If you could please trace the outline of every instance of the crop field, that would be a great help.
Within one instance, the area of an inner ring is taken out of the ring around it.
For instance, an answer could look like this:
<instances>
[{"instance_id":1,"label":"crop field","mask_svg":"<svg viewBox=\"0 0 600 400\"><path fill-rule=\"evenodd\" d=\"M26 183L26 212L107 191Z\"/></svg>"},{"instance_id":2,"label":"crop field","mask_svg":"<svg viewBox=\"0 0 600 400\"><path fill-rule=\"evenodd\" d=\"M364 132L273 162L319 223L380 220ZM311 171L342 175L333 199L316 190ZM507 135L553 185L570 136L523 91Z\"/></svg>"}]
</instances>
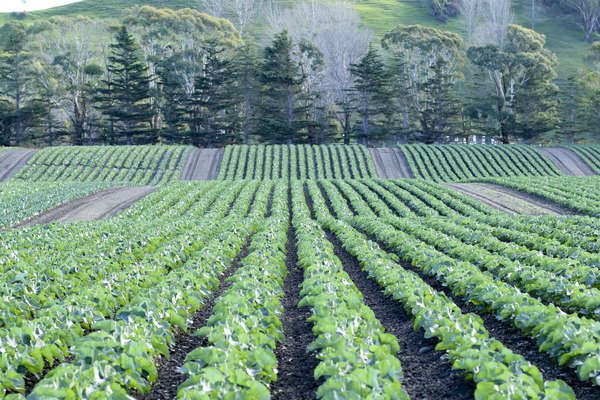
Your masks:
<instances>
[{"instance_id":1,"label":"crop field","mask_svg":"<svg viewBox=\"0 0 600 400\"><path fill-rule=\"evenodd\" d=\"M517 176L558 176L563 174L547 159L533 148L525 145L481 145L477 146L467 145L399 145L400 148L406 157L408 164L417 178L443 182L467 180L477 178Z\"/></svg>"},{"instance_id":2,"label":"crop field","mask_svg":"<svg viewBox=\"0 0 600 400\"><path fill-rule=\"evenodd\" d=\"M571 145L566 147L573 151L577 154L598 174L600 174L600 145Z\"/></svg>"},{"instance_id":3,"label":"crop field","mask_svg":"<svg viewBox=\"0 0 600 400\"><path fill-rule=\"evenodd\" d=\"M14 179L32 182L66 181L87 182L97 181L115 183L129 183L139 185L159 185L170 181L179 179L187 146L82 146L80 147L49 147L38 152L17 175Z\"/></svg>"},{"instance_id":4,"label":"crop field","mask_svg":"<svg viewBox=\"0 0 600 400\"><path fill-rule=\"evenodd\" d=\"M186 147L117 148L43 149L12 179L0 184L0 398L9 400L128 399L600 399L600 177L533 176L501 176L471 177L469 182L517 191L538 201L555 204L559 215L530 216L505 214L434 179L391 179L377 179L368 150L361 146L323 146L233 146L226 148L217 181L187 182L172 178L149 178L146 170L174 173L182 165ZM56 206L111 188L117 182L131 185L163 182L115 216L92 221L21 224ZM505 150L524 165L550 168L541 157L515 146ZM102 171L103 164L130 171L123 178L81 178ZM453 154L443 146L435 146L446 158ZM438 179L449 171L438 164ZM506 155L507 168L516 168Z\"/></svg>"},{"instance_id":5,"label":"crop field","mask_svg":"<svg viewBox=\"0 0 600 400\"><path fill-rule=\"evenodd\" d=\"M249 179L330 179L367 178L376 176L373 163L366 147L358 145L347 146L339 145L276 145L272 146L228 146L225 151L218 179L222 180Z\"/></svg>"}]
</instances>

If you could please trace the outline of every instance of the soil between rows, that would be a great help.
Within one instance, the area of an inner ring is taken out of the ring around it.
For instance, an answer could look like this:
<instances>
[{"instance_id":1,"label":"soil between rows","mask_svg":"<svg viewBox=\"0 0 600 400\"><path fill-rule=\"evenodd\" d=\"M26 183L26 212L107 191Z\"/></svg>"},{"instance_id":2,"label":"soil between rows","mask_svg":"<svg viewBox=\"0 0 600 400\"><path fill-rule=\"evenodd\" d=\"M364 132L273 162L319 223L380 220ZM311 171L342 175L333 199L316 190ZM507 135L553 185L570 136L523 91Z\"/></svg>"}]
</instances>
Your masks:
<instances>
[{"instance_id":1,"label":"soil between rows","mask_svg":"<svg viewBox=\"0 0 600 400\"><path fill-rule=\"evenodd\" d=\"M442 292L458 306L463 313L473 313L480 316L491 337L496 339L513 352L521 355L539 369L545 380L555 380L560 379L564 381L574 390L577 399L584 400L600 399L600 387L587 382L580 381L573 370L565 366L559 366L557 361L552 359L546 354L540 352L535 341L522 335L520 331L507 323L497 319L494 315L479 308L461 297L455 296L451 290L435 278L425 274L406 262L400 262L402 267L417 274L436 291ZM366 235L368 239L377 243L384 250L395 254L395 252L373 238Z\"/></svg>"},{"instance_id":2,"label":"soil between rows","mask_svg":"<svg viewBox=\"0 0 600 400\"><path fill-rule=\"evenodd\" d=\"M400 351L397 356L401 363L404 376L402 386L412 399L434 400L441 399L474 399L474 385L470 382L466 381L461 372L452 369L452 362L440 358L446 353L433 350L439 341L434 338L426 340L423 328L415 331L410 317L398 302L383 293L381 287L362 270L356 258L351 255L342 247L341 243L331 231L327 231L328 238L333 245L335 254L341 261L345 270L363 295L365 304L371 308L387 333L393 334L398 340Z\"/></svg>"},{"instance_id":3,"label":"soil between rows","mask_svg":"<svg viewBox=\"0 0 600 400\"><path fill-rule=\"evenodd\" d=\"M195 314L187 332L180 331L176 337L174 346L169 351L170 355L169 359L161 356L156 363L158 373L158 377L148 394L137 396L141 400L153 400L174 399L177 395L177 389L188 377L177 370L184 365L186 355L196 348L209 345L205 337L195 336L192 334L204 326L211 315L216 300L230 287L232 283L228 278L232 276L241 266L241 262L248 254L248 250L251 239L250 236L246 243L232 263L231 267L226 270L220 279L219 289L209 297L203 307Z\"/></svg>"},{"instance_id":4,"label":"soil between rows","mask_svg":"<svg viewBox=\"0 0 600 400\"><path fill-rule=\"evenodd\" d=\"M278 363L278 374L277 381L272 384L271 391L274 400L306 400L316 398L316 391L321 382L314 379L314 371L318 364L315 351L307 353L307 349L311 342L315 340L311 325L307 320L312 315L309 307L298 308L298 304L301 299L300 291L303 280L303 270L297 266L297 253L295 233L291 225L287 234L286 250L287 254L286 263L288 274L284 281L284 298L283 302L284 310L281 320L283 326L285 341L276 348L275 353Z\"/></svg>"},{"instance_id":5,"label":"soil between rows","mask_svg":"<svg viewBox=\"0 0 600 400\"><path fill-rule=\"evenodd\" d=\"M400 262L402 267L415 273L435 290L444 293L465 313L474 313L479 315L482 319L486 328L492 337L497 339L513 352L521 355L538 368L543 375L545 380L553 380L560 379L566 382L574 390L577 399L591 400L600 398L600 387L595 386L588 382L581 382L573 370L565 366L559 366L556 360L552 359L547 355L540 352L535 341L522 335L520 331L507 323L499 320L492 313L483 312L471 303L466 301L459 297L455 296L449 288L436 279L423 273L408 263ZM357 272L358 278L351 277L363 294L368 305L373 308L377 318L383 323L384 314L378 314L377 305L385 301L375 302L372 307L365 294L370 293L360 286L365 280L369 280L367 275L363 280ZM384 250L393 253L394 251L375 239L364 233L366 238L375 242ZM327 207L332 215L336 216L329 199L321 188ZM346 252L343 257L350 256L350 261L347 265L343 258L338 255L345 267L351 263L354 258ZM307 193L307 203L312 208L312 201L308 201L310 197ZM404 371L404 360L398 355L402 363ZM402 349L404 343L398 338ZM350 276L351 269L346 269ZM378 287L375 281L370 282ZM332 243L336 240L334 235ZM405 376L409 379L405 370ZM409 380L405 384L410 385ZM384 324L387 332L388 327ZM342 252L346 251L341 247Z\"/></svg>"}]
</instances>

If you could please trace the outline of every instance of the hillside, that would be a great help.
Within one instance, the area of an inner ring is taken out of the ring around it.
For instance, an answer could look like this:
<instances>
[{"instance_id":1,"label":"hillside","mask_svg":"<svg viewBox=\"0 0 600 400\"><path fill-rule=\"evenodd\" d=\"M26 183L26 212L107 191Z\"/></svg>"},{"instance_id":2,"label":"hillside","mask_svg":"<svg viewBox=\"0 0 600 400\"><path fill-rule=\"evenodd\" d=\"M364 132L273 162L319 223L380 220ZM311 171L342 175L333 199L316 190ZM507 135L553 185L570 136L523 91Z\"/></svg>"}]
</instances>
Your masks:
<instances>
[{"instance_id":1,"label":"hillside","mask_svg":"<svg viewBox=\"0 0 600 400\"><path fill-rule=\"evenodd\" d=\"M464 30L460 19L455 18L446 23L441 22L430 16L430 10L422 0L359 0L354 3L361 16L364 23L380 35L388 31L398 24L421 24L449 30L464 34ZM572 16L540 10L535 22L535 30L547 36L547 47L557 54L559 61L558 71L561 79L565 79L584 66L583 56L589 45L583 40L583 34L577 20ZM45 10L28 13L25 21L38 20L55 16L86 15L91 17L106 18L111 18L118 14L125 8L145 4L160 7L167 7L177 9L188 7L196 8L199 1L191 0L107 0L100 2L92 0L84 0L77 3ZM530 27L528 0L513 0L514 6L515 23ZM297 0L274 0L283 7L289 7ZM0 14L0 23L4 23L12 18L10 14ZM260 26L255 26L254 31L261 31Z\"/></svg>"}]
</instances>

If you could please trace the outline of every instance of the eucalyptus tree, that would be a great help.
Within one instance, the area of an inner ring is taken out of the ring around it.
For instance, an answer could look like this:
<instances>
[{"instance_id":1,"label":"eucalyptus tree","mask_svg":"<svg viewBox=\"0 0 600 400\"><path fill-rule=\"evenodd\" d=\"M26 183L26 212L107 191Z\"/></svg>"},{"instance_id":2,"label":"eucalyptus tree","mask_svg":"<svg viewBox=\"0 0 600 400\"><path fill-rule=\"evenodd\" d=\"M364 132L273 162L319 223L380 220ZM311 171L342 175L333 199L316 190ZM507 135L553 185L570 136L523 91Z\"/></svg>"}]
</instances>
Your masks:
<instances>
[{"instance_id":1,"label":"eucalyptus tree","mask_svg":"<svg viewBox=\"0 0 600 400\"><path fill-rule=\"evenodd\" d=\"M153 129L161 130L163 114L160 105L157 68L158 64L166 58L171 58L171 62L178 59L177 65L171 63L171 67L176 68L186 92L190 96L194 93L197 77L202 71L204 60L203 45L206 39L214 40L220 45L230 49L242 43L241 35L230 21L190 9L175 10L167 8L157 8L150 6L137 6L129 9L123 23L127 25L139 42L149 71L150 77L149 83L153 116L151 122ZM173 57L174 53L181 53L179 57Z\"/></svg>"},{"instance_id":2,"label":"eucalyptus tree","mask_svg":"<svg viewBox=\"0 0 600 400\"><path fill-rule=\"evenodd\" d=\"M364 27L361 23L359 14L350 3L340 1L328 3L314 1L299 3L293 7L282 11L275 9L269 16L269 34L272 35L286 28L294 42L294 56L307 76L308 88L312 89L312 93L307 93L308 96L314 95L313 110L311 119L321 127L328 125L323 119L334 118L342 129L343 140L347 145L350 141L354 119L355 109L352 104L350 90L353 86L356 77L350 73L350 65L357 63L367 51L368 47L374 36L371 31ZM305 57L307 53L300 50L300 44L313 46L318 50L322 61L315 64L315 58L309 59ZM319 67L313 69L307 62Z\"/></svg>"},{"instance_id":3,"label":"eucalyptus tree","mask_svg":"<svg viewBox=\"0 0 600 400\"><path fill-rule=\"evenodd\" d=\"M486 74L488 80L480 83L488 90L483 95L495 99L494 109L490 109L488 113L495 116L499 138L502 143L510 143L511 135L529 138L550 130L558 125L558 117L556 97L558 89L553 82L557 75L554 69L557 64L557 58L551 51L545 48L545 37L535 31L516 25L508 25L504 47L494 44L471 47L466 53L471 62Z\"/></svg>"},{"instance_id":4,"label":"eucalyptus tree","mask_svg":"<svg viewBox=\"0 0 600 400\"><path fill-rule=\"evenodd\" d=\"M102 62L102 49L98 42L106 33L106 28L103 22L85 17L53 17L48 20L47 28L39 36L36 46L38 50L36 57L42 61L51 72L49 77L56 78L58 85L57 89L62 92L62 99L57 105L67 122L66 127L71 143L77 145L93 142L94 138L95 117L93 107L93 99L103 73Z\"/></svg>"},{"instance_id":5,"label":"eucalyptus tree","mask_svg":"<svg viewBox=\"0 0 600 400\"><path fill-rule=\"evenodd\" d=\"M406 137L410 134L408 129L418 121L417 132L422 140L430 144L445 136L456 135L460 115L460 102L455 94L457 80L461 77L460 70L465 57L463 40L457 34L419 25L399 25L382 37L382 47L388 51L392 58L392 70L395 83L397 101L400 106L399 112L402 116L402 128Z\"/></svg>"}]
</instances>

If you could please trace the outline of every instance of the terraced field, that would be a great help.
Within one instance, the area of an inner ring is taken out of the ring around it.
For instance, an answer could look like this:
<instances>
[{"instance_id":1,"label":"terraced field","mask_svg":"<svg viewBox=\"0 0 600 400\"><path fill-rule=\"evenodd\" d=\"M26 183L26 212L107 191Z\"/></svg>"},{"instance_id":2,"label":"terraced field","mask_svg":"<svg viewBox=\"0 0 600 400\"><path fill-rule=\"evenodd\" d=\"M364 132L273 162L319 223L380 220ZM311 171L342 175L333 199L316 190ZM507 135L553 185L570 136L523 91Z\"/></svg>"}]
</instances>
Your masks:
<instances>
[{"instance_id":1,"label":"terraced field","mask_svg":"<svg viewBox=\"0 0 600 400\"><path fill-rule=\"evenodd\" d=\"M98 195L101 202L119 179L90 182L68 182L83 163L48 162L48 171L34 177L32 165L43 166L48 152L60 157L62 150L42 150L11 180L0 185L2 244L0 251L0 398L15 399L347 399L600 399L600 232L598 177L528 176L472 178L468 185L484 185L552 208L552 215L529 216L499 211L449 186L430 179L379 179L366 147L325 146L239 146L226 148L217 181L183 182L177 178L137 178L127 181L128 187L149 192L111 218L65 223L49 215L63 207ZM166 165L148 159L175 157L187 149L150 148L137 165ZM102 162L94 161L84 167L101 169ZM141 184L163 182L150 190ZM126 150L106 148L105 155Z\"/></svg>"}]
</instances>

